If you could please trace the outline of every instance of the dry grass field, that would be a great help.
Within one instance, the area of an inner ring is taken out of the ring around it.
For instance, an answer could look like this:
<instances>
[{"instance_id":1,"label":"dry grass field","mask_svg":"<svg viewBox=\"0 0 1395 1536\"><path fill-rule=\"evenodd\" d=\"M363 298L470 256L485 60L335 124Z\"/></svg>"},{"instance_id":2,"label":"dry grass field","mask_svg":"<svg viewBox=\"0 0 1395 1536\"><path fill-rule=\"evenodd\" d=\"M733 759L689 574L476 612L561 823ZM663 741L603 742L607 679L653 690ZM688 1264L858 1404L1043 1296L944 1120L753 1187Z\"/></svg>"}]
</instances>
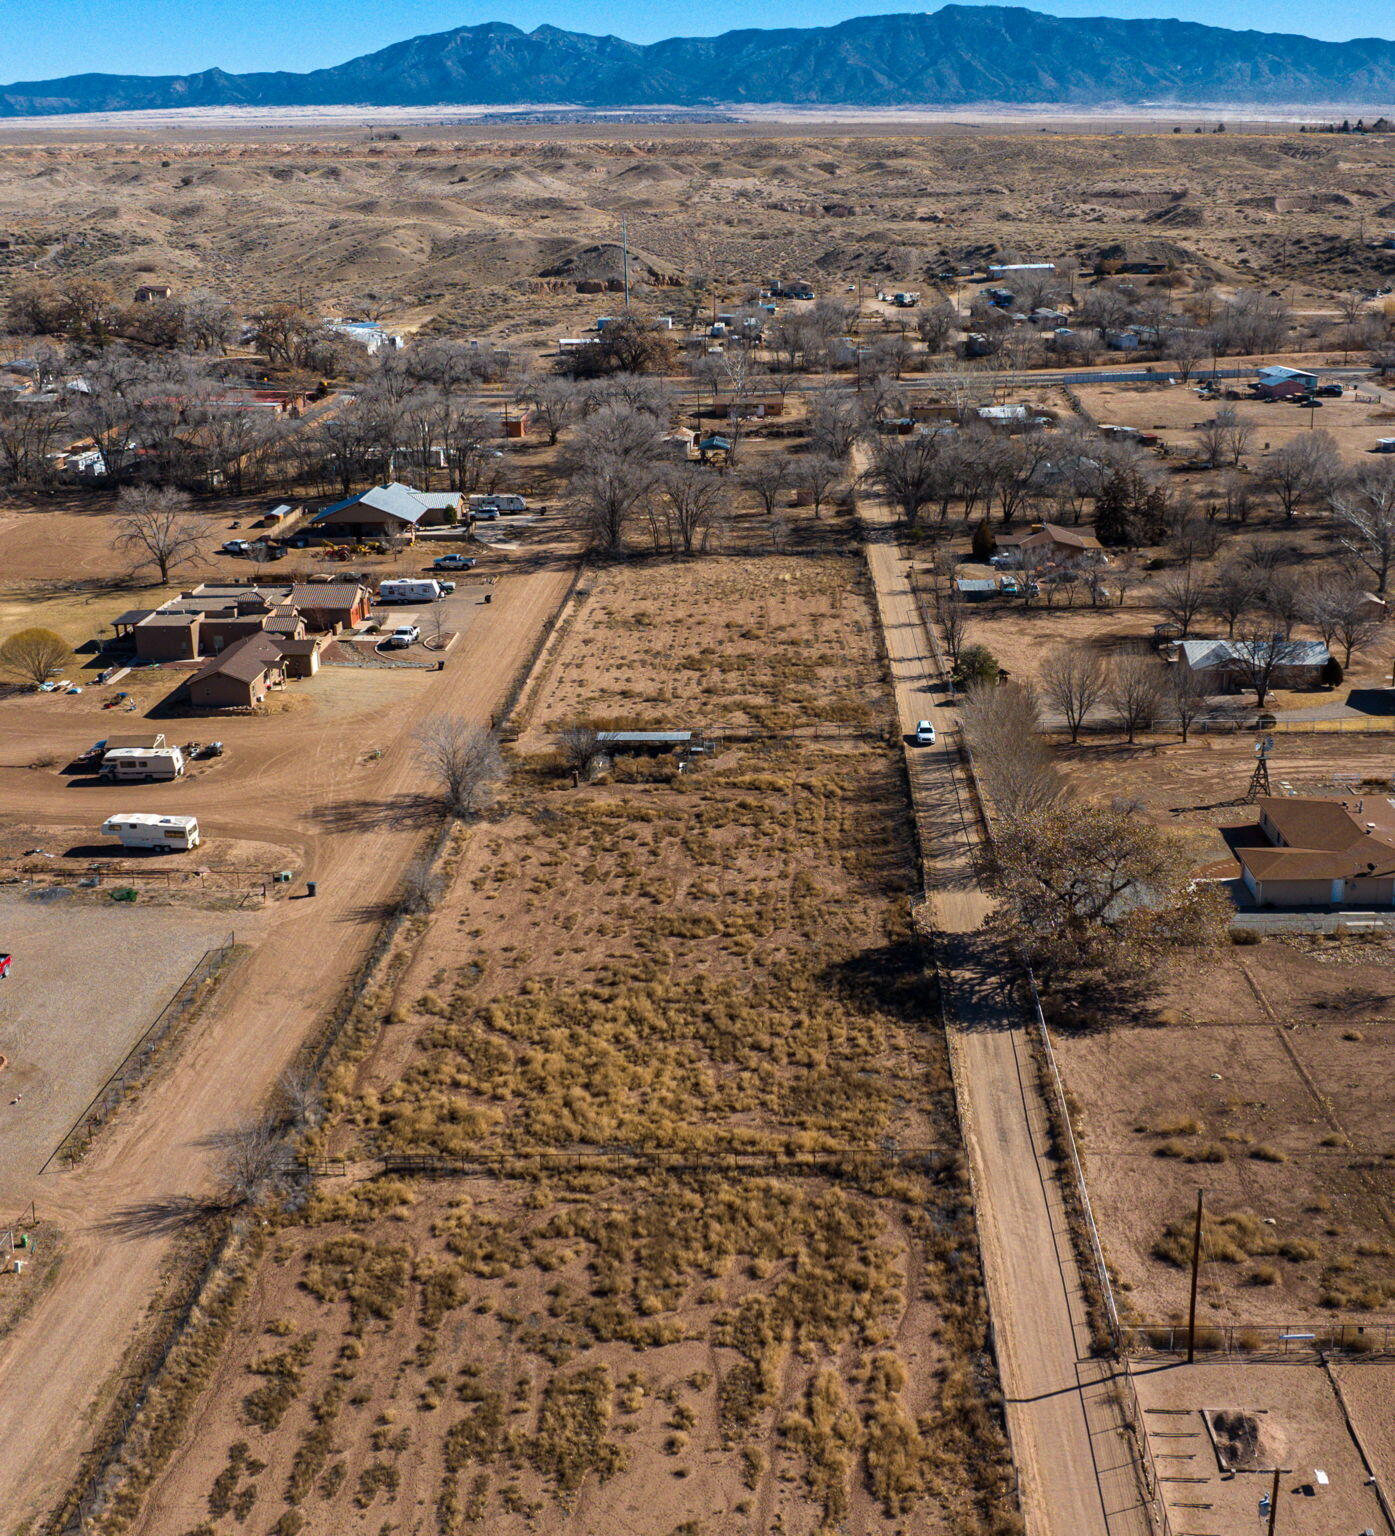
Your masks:
<instances>
[{"instance_id":1,"label":"dry grass field","mask_svg":"<svg viewBox=\"0 0 1395 1536\"><path fill-rule=\"evenodd\" d=\"M153 1492L142 1531L225 1530L228 1516L281 1532L378 1529L671 1533L1006 1530L1005 1461L984 1349L985 1320L941 1036L907 915L914 866L902 788L883 747L862 742L769 741L731 747L682 777L661 761L628 765L574 790L537 729L521 741L515 778L494 814L474 829L375 1046L333 1083L326 1144L344 1155L553 1153L509 1176L323 1181L304 1213L281 1221L229 1358L196 1414L194 1438ZM757 719L795 685L876 695L880 670L860 565L832 555L803 560L745 558L606 572L564 642L549 719L613 715L622 679L626 714L646 721L701 705L704 725ZM723 648L742 665L690 670L728 624L776 635L776 646ZM824 1152L847 1154L839 1172L789 1162ZM757 1159L739 1174L712 1157L735 1147ZM817 675L790 675L795 632Z\"/></svg>"}]
</instances>

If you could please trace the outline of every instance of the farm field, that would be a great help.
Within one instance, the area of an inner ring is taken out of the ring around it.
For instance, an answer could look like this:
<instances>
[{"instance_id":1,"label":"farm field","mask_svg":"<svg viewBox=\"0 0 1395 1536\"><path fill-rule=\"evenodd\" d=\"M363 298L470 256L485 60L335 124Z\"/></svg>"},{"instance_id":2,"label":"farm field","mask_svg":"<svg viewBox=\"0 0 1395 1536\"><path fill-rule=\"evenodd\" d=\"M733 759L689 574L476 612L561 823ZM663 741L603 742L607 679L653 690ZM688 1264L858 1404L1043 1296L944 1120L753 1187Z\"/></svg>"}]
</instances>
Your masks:
<instances>
[{"instance_id":1,"label":"farm field","mask_svg":"<svg viewBox=\"0 0 1395 1536\"><path fill-rule=\"evenodd\" d=\"M375 1042L331 1079L325 1149L355 1161L424 1155L475 1161L475 1171L428 1182L406 1175L322 1180L304 1214L280 1220L227 1357L193 1415L190 1441L155 1485L137 1529L159 1536L238 1516L307 1532L409 1522L422 1531L814 1532L836 1523L867 1532L1004 1530L1005 1455L984 1348L985 1319L942 1041L908 915L914 864L903 788L884 746L860 740L721 744L713 759L676 777L671 763L625 760L577 789L552 757L551 724L623 712L639 723L675 708L670 683L706 645L713 590L721 587L725 622L787 634L818 629L820 688L857 685L876 709L882 684L861 565L828 556L796 561L751 558L604 572L566 634L544 699L496 810L473 827ZM782 648L766 646L677 698L707 728L744 724L792 683ZM732 1147L754 1160L742 1173L722 1160Z\"/></svg>"}]
</instances>

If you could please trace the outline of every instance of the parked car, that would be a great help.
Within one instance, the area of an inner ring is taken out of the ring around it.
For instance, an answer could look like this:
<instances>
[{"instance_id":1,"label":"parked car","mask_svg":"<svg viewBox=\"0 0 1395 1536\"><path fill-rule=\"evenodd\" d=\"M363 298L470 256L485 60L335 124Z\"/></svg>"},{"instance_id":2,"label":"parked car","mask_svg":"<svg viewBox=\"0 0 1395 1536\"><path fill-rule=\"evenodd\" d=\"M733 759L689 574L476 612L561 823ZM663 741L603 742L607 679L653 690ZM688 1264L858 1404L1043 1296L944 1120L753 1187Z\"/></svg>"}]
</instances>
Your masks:
<instances>
[{"instance_id":1,"label":"parked car","mask_svg":"<svg viewBox=\"0 0 1395 1536\"><path fill-rule=\"evenodd\" d=\"M249 541L242 539L232 539L224 543L221 547L221 552L233 555L245 555L250 549Z\"/></svg>"},{"instance_id":2,"label":"parked car","mask_svg":"<svg viewBox=\"0 0 1395 1536\"><path fill-rule=\"evenodd\" d=\"M387 646L395 648L407 648L420 640L420 630L418 626L410 624L395 626L384 642Z\"/></svg>"},{"instance_id":3,"label":"parked car","mask_svg":"<svg viewBox=\"0 0 1395 1536\"><path fill-rule=\"evenodd\" d=\"M999 584L999 592L1005 596L1017 596L1020 592L1020 588L1016 579L1012 577L1004 577Z\"/></svg>"},{"instance_id":4,"label":"parked car","mask_svg":"<svg viewBox=\"0 0 1395 1536\"><path fill-rule=\"evenodd\" d=\"M1341 398L1343 394L1343 386L1339 383L1320 384L1316 390L1318 396L1326 398Z\"/></svg>"},{"instance_id":5,"label":"parked car","mask_svg":"<svg viewBox=\"0 0 1395 1536\"><path fill-rule=\"evenodd\" d=\"M500 516L499 509L490 507L492 508L480 508L473 511L472 516L477 521L491 521L498 520Z\"/></svg>"},{"instance_id":6,"label":"parked car","mask_svg":"<svg viewBox=\"0 0 1395 1536\"><path fill-rule=\"evenodd\" d=\"M930 745L936 742L936 733L933 724L927 720L922 720L917 723L914 735L915 745Z\"/></svg>"},{"instance_id":7,"label":"parked car","mask_svg":"<svg viewBox=\"0 0 1395 1536\"><path fill-rule=\"evenodd\" d=\"M475 558L469 557L456 553L450 553L437 557L432 564L432 568L442 570L466 570L474 568L477 562Z\"/></svg>"}]
</instances>

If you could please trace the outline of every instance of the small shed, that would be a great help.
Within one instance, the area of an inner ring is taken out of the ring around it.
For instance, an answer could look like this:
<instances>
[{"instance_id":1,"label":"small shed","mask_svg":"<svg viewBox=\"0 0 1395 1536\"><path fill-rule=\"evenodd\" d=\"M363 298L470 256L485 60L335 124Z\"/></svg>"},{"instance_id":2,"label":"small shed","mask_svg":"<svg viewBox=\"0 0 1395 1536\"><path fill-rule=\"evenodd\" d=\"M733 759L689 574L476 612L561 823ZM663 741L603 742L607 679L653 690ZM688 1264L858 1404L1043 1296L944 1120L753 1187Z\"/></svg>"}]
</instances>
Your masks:
<instances>
[{"instance_id":1,"label":"small shed","mask_svg":"<svg viewBox=\"0 0 1395 1536\"><path fill-rule=\"evenodd\" d=\"M599 750L611 756L624 755L655 756L670 753L689 754L708 750L711 745L688 730L666 731L605 731L597 733L596 743Z\"/></svg>"}]
</instances>

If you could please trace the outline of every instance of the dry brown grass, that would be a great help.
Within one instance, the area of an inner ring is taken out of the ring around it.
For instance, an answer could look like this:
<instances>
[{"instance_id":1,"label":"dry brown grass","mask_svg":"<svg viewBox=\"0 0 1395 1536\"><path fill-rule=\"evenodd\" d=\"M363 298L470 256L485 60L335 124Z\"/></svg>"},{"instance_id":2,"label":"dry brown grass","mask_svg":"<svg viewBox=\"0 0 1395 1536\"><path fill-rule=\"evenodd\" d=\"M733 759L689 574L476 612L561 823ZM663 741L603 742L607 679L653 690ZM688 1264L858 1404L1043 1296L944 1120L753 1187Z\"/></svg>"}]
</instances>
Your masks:
<instances>
[{"instance_id":1,"label":"dry brown grass","mask_svg":"<svg viewBox=\"0 0 1395 1536\"><path fill-rule=\"evenodd\" d=\"M753 1531L768 1517L888 1532L909 1516L931 1530L988 1531L1009 1517L1011 1485L997 1402L985 1389L986 1317L933 997L907 918L913 871L902 787L882 747L867 742L746 744L685 776L631 774L578 790L560 786L528 741L506 803L471 835L418 960L374 1005L381 1036L362 1066L337 1069L324 1145L365 1154L513 1158L511 1179L480 1173L427 1186L398 1177L319 1189L300 1216L282 1223L257 1306L297 1330L257 1357L277 1382L293 1375L278 1358L320 1340L276 1427L249 1448L267 1463L257 1518L304 1506L316 1518L396 1520L423 1502L437 1536L486 1528L558 1530L583 1489L593 1520L643 1490L656 1530ZM663 696L671 672L663 640L625 663L652 700ZM201 1482L192 1456L174 1479L179 1509L199 1516L231 1435ZM868 633L846 626L821 642L869 673L879 666ZM681 590L695 615L709 608L706 568L683 567ZM561 676L592 642L576 625L559 660ZM741 1172L712 1159L736 1148L764 1160ZM746 562L723 576L758 592L760 567ZM644 571L608 577L618 596L652 581ZM567 1153L625 1148L623 1166ZM922 1364L912 1375L899 1358L910 1339ZM918 1149L903 1166L887 1148Z\"/></svg>"}]
</instances>

